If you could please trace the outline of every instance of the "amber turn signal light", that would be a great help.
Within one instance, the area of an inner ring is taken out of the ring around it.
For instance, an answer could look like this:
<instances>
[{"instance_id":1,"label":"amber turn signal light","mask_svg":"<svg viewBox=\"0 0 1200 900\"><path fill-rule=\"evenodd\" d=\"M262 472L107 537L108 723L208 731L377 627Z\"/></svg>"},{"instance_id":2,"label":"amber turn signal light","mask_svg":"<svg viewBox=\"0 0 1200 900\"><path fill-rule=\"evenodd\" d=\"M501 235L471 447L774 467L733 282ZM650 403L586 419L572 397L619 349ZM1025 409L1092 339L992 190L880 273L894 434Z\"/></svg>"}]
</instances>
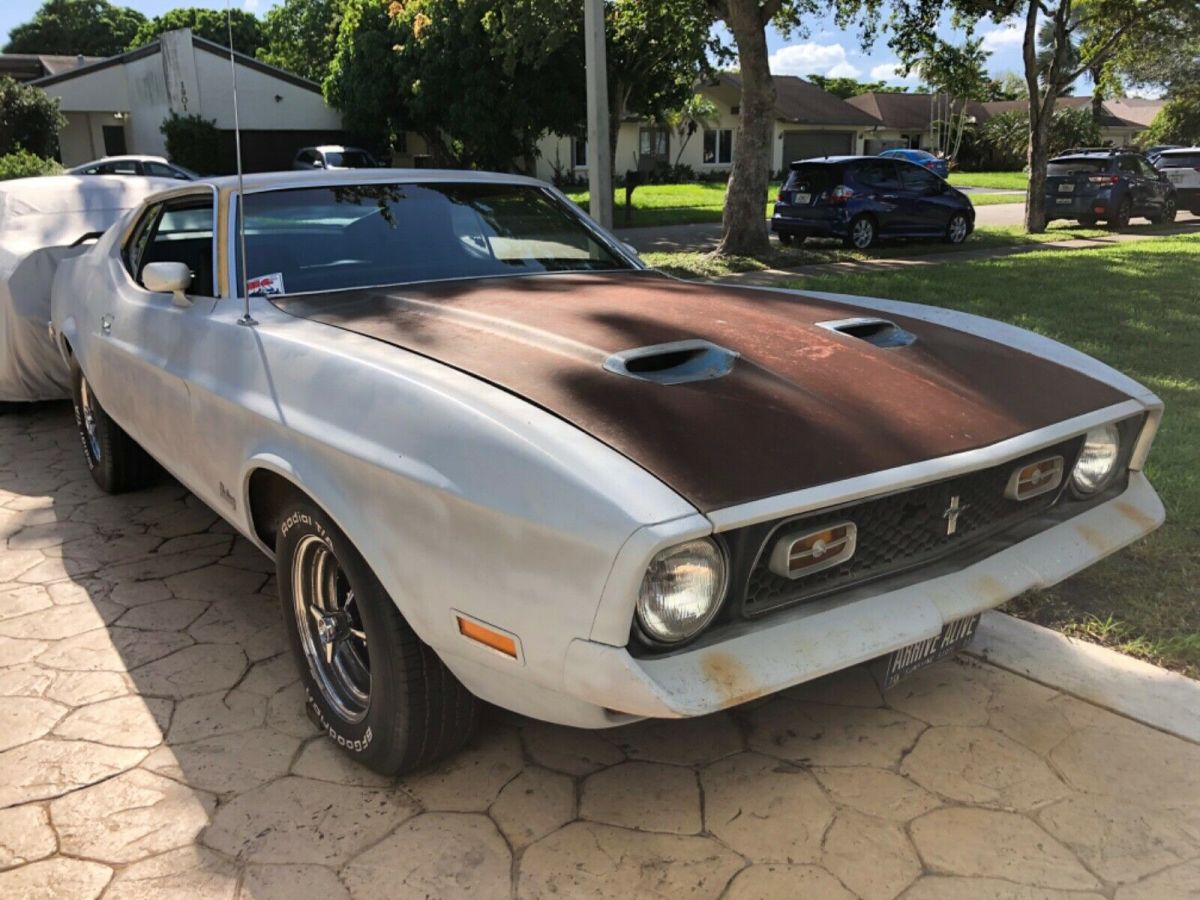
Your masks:
<instances>
[{"instance_id":1,"label":"amber turn signal light","mask_svg":"<svg viewBox=\"0 0 1200 900\"><path fill-rule=\"evenodd\" d=\"M832 567L846 561L852 557L856 549L857 533L856 525L852 522L843 522L812 531L788 533L778 540L770 558L769 567L774 574L790 579L794 579Z\"/></svg>"},{"instance_id":2,"label":"amber turn signal light","mask_svg":"<svg viewBox=\"0 0 1200 900\"><path fill-rule=\"evenodd\" d=\"M469 639L484 645L514 659L518 658L517 644L513 637L487 627L477 622L460 615L456 617L460 634Z\"/></svg>"}]
</instances>

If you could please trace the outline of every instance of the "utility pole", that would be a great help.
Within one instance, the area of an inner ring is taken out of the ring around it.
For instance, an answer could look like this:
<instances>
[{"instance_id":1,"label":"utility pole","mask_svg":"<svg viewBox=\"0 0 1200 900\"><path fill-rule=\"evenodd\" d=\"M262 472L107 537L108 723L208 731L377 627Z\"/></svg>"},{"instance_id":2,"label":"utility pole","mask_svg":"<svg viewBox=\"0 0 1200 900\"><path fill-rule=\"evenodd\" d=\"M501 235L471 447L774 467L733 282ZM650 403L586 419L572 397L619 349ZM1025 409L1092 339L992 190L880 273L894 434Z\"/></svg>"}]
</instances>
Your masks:
<instances>
[{"instance_id":1,"label":"utility pole","mask_svg":"<svg viewBox=\"0 0 1200 900\"><path fill-rule=\"evenodd\" d=\"M585 0L585 54L587 85L587 159L589 174L590 211L591 217L606 229L613 226L613 195L605 33L604 0Z\"/></svg>"}]
</instances>

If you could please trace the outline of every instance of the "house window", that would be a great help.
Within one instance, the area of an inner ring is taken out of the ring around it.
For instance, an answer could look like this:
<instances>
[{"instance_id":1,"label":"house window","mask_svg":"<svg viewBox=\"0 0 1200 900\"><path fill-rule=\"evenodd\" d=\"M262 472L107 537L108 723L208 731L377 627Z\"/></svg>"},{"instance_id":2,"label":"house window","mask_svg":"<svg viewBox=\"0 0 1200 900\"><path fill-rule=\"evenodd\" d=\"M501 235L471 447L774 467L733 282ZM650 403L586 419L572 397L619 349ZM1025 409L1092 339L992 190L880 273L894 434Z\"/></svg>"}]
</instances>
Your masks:
<instances>
[{"instance_id":1,"label":"house window","mask_svg":"<svg viewBox=\"0 0 1200 900\"><path fill-rule=\"evenodd\" d=\"M586 168L588 164L587 159L587 141L576 138L572 140L572 166L575 168Z\"/></svg>"},{"instance_id":2,"label":"house window","mask_svg":"<svg viewBox=\"0 0 1200 900\"><path fill-rule=\"evenodd\" d=\"M652 128L644 127L639 130L639 154L643 161L667 162L669 153L669 131L665 128Z\"/></svg>"},{"instance_id":3,"label":"house window","mask_svg":"<svg viewBox=\"0 0 1200 900\"><path fill-rule=\"evenodd\" d=\"M731 129L710 130L706 129L704 133L703 156L703 163L713 165L723 165L732 163L733 132Z\"/></svg>"}]
</instances>

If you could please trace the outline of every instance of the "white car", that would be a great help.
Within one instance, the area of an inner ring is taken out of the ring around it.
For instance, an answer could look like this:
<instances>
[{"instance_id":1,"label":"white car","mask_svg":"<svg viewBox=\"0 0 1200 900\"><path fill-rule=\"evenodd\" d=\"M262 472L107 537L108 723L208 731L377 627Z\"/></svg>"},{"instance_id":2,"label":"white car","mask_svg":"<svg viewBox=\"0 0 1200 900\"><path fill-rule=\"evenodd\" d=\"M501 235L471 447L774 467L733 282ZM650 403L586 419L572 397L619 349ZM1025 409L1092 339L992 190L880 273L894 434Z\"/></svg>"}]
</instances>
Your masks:
<instances>
[{"instance_id":1,"label":"white car","mask_svg":"<svg viewBox=\"0 0 1200 900\"><path fill-rule=\"evenodd\" d=\"M1182 147L1163 150L1154 160L1155 167L1163 173L1175 188L1179 208L1190 209L1193 214L1200 215L1200 147Z\"/></svg>"},{"instance_id":2,"label":"white car","mask_svg":"<svg viewBox=\"0 0 1200 900\"><path fill-rule=\"evenodd\" d=\"M50 290L56 267L64 260L79 255L116 220L150 194L172 186L162 179L132 178L85 178L63 175L0 181L0 403L6 404L66 398L69 394L69 373L46 331L50 316Z\"/></svg>"},{"instance_id":3,"label":"white car","mask_svg":"<svg viewBox=\"0 0 1200 900\"><path fill-rule=\"evenodd\" d=\"M120 155L100 158L68 169L66 174L83 175L103 175L140 176L156 178L166 178L183 181L199 180L203 177L194 171L172 162L161 156L141 155Z\"/></svg>"},{"instance_id":4,"label":"white car","mask_svg":"<svg viewBox=\"0 0 1200 900\"><path fill-rule=\"evenodd\" d=\"M964 645L982 612L1028 589L1051 585L1154 530L1164 509L1142 471L1163 407L1148 389L1093 359L1033 333L966 314L883 300L682 282L653 272L546 183L472 172L377 170L247 176L244 199L249 319L240 292L237 181L189 185L151 198L56 278L52 328L71 371L84 456L101 488L121 492L145 483L148 453L276 562L282 611L315 716L332 739L358 760L384 773L414 768L461 747L476 723L477 697L543 720L599 729L647 717L702 716L870 659L885 657L887 683Z\"/></svg>"}]
</instances>

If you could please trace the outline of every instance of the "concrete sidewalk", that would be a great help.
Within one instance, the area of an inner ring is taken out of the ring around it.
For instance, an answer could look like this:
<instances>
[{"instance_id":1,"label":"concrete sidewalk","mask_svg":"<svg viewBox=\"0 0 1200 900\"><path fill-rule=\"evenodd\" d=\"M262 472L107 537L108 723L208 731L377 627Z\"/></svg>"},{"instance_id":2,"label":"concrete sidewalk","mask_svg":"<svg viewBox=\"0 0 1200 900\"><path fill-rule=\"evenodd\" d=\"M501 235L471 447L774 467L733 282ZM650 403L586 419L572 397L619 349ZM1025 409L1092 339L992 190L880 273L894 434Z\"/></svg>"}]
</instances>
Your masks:
<instances>
[{"instance_id":1,"label":"concrete sidewalk","mask_svg":"<svg viewBox=\"0 0 1200 900\"><path fill-rule=\"evenodd\" d=\"M960 898L1167 900L1194 898L1200 881L1200 747L970 657L944 662L882 694L866 668L857 668L703 720L648 722L604 732L579 731L496 712L464 753L432 769L399 779L382 778L347 761L309 721L280 616L271 564L174 482L118 497L101 495L85 470L70 406L52 403L0 418L0 730L0 898L202 898L206 900L383 898L642 897L956 900Z\"/></svg>"}]
</instances>

